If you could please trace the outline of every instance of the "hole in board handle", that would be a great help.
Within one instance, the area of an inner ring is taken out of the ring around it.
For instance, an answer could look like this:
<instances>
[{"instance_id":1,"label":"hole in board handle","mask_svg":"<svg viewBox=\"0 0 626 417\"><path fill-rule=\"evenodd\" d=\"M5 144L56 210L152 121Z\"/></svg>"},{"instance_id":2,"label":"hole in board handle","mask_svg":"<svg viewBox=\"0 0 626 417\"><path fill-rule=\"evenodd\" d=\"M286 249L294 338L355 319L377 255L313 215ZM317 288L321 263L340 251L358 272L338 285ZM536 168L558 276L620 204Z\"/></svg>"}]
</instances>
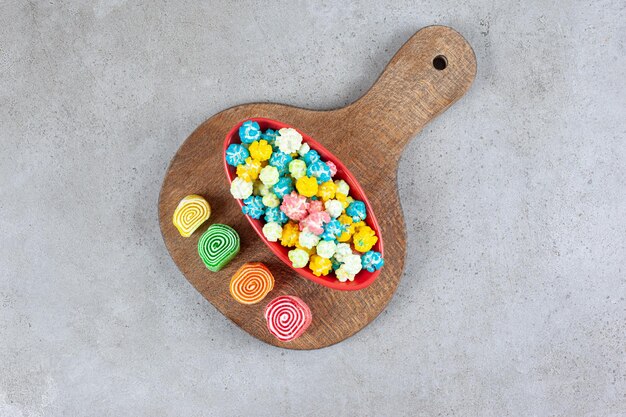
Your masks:
<instances>
[{"instance_id":1,"label":"hole in board handle","mask_svg":"<svg viewBox=\"0 0 626 417\"><path fill-rule=\"evenodd\" d=\"M442 55L437 55L433 60L433 67L438 70L443 70L447 67L448 63L446 57Z\"/></svg>"}]
</instances>

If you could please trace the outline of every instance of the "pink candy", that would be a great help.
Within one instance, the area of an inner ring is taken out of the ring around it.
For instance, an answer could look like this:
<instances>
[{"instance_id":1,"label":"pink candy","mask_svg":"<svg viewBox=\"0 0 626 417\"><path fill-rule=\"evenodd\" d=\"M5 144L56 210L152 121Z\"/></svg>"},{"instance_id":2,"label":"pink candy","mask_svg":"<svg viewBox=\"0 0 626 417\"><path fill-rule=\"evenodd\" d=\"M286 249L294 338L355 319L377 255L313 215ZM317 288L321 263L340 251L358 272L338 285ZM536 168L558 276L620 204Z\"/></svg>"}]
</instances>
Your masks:
<instances>
[{"instance_id":1,"label":"pink candy","mask_svg":"<svg viewBox=\"0 0 626 417\"><path fill-rule=\"evenodd\" d=\"M316 235L321 235L324 231L323 224L330 222L330 216L327 212L323 211L317 211L312 213L311 213L305 218L300 221L299 226L301 231L307 231Z\"/></svg>"},{"instance_id":2,"label":"pink candy","mask_svg":"<svg viewBox=\"0 0 626 417\"><path fill-rule=\"evenodd\" d=\"M309 202L309 206L308 209L309 213L324 211L324 204L319 200L313 200Z\"/></svg>"},{"instance_id":3,"label":"pink candy","mask_svg":"<svg viewBox=\"0 0 626 417\"><path fill-rule=\"evenodd\" d=\"M294 191L290 194L283 197L283 201L280 207L281 211L288 217L293 220L299 221L303 219L307 216L307 212L309 205L305 196L300 195Z\"/></svg>"},{"instance_id":4,"label":"pink candy","mask_svg":"<svg viewBox=\"0 0 626 417\"><path fill-rule=\"evenodd\" d=\"M335 164L331 161L326 161L326 165L329 167L330 171L331 177L334 177L335 176L337 172L337 168Z\"/></svg>"}]
</instances>

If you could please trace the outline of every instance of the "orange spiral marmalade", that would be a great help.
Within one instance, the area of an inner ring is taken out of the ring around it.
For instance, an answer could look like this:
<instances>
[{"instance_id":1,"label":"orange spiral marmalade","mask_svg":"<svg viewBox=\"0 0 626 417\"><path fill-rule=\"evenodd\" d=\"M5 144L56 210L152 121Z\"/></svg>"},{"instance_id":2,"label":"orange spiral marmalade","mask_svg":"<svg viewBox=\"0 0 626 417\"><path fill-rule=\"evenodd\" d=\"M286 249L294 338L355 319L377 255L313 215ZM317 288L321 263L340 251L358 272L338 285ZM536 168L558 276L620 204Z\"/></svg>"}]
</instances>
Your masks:
<instances>
[{"instance_id":1,"label":"orange spiral marmalade","mask_svg":"<svg viewBox=\"0 0 626 417\"><path fill-rule=\"evenodd\" d=\"M259 302L264 299L267 294L273 289L274 283L274 278L270 271L263 263L256 262L254 263L246 263L232 276L230 283L230 292L233 298L240 303L245 304L254 304Z\"/></svg>"}]
</instances>

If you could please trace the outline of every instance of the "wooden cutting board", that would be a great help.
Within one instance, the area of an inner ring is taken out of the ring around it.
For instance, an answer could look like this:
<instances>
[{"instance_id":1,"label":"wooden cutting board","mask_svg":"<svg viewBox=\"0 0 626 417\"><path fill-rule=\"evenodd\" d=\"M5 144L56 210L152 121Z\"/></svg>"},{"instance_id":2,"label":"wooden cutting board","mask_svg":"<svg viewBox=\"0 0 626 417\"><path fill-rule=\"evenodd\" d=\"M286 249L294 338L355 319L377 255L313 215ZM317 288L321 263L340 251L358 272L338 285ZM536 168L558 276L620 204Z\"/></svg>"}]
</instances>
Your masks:
<instances>
[{"instance_id":1,"label":"wooden cutting board","mask_svg":"<svg viewBox=\"0 0 626 417\"><path fill-rule=\"evenodd\" d=\"M356 333L378 316L392 297L402 276L406 250L406 230L397 190L396 178L399 160L405 145L431 120L464 95L475 77L476 61L471 47L461 35L448 27L432 26L424 28L411 37L393 58L377 81L363 97L346 107L329 111L316 111L269 103L244 104L222 111L201 124L181 146L171 162L164 179L159 200L160 227L167 247L173 259L190 283L221 312L249 334L267 343L290 349L317 349L337 343ZM335 291L301 278L274 256L253 230L230 193L223 165L222 145L227 132L238 122L253 117L264 117L284 122L308 134L336 155L350 169L365 190L381 227L385 250L385 264L380 275L372 285L360 291ZM286 294L299 296L310 306L313 316L312 324L304 335L292 342L284 343L277 341L267 330L263 316L264 307L274 298ZM223 223L232 226L241 236L241 252L223 271L214 273L207 270L197 253L197 241L211 223ZM229 282L232 275L244 262L264 262L276 277L275 288L262 302L252 306L240 305L229 295ZM208 200L212 208L211 218L189 238L182 238L172 223L172 215L179 201L188 194L200 194Z\"/></svg>"}]
</instances>

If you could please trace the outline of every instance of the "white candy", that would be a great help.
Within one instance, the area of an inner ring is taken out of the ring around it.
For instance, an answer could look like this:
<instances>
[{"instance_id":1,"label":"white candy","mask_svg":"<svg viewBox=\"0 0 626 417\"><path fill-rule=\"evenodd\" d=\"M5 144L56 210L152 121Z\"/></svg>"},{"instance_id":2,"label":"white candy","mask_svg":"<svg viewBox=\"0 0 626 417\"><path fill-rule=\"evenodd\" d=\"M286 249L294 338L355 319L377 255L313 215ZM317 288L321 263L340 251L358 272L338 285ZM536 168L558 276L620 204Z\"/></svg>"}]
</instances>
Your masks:
<instances>
[{"instance_id":1,"label":"white candy","mask_svg":"<svg viewBox=\"0 0 626 417\"><path fill-rule=\"evenodd\" d=\"M337 278L340 282L353 281L355 277L355 274L352 274L346 270L346 269L342 264L335 272Z\"/></svg>"},{"instance_id":2,"label":"white candy","mask_svg":"<svg viewBox=\"0 0 626 417\"><path fill-rule=\"evenodd\" d=\"M271 165L267 165L262 169L260 173L259 178L264 185L269 186L275 185L279 179L279 173L277 168Z\"/></svg>"},{"instance_id":3,"label":"white candy","mask_svg":"<svg viewBox=\"0 0 626 417\"><path fill-rule=\"evenodd\" d=\"M324 258L330 259L335 253L336 249L336 245L334 241L330 241L322 240L317 245L317 249L316 251L318 255Z\"/></svg>"},{"instance_id":4,"label":"white candy","mask_svg":"<svg viewBox=\"0 0 626 417\"><path fill-rule=\"evenodd\" d=\"M341 263L345 262L346 257L353 254L352 250L349 244L347 243L340 243L336 245L335 255L334 255L336 260Z\"/></svg>"},{"instance_id":5,"label":"white candy","mask_svg":"<svg viewBox=\"0 0 626 417\"><path fill-rule=\"evenodd\" d=\"M355 275L361 271L362 267L361 261L361 257L355 254L351 254L344 257L344 262L341 268L345 268L348 273Z\"/></svg>"},{"instance_id":6,"label":"white candy","mask_svg":"<svg viewBox=\"0 0 626 417\"><path fill-rule=\"evenodd\" d=\"M303 156L310 151L310 146L306 143L302 143L298 151L298 155Z\"/></svg>"},{"instance_id":7,"label":"white candy","mask_svg":"<svg viewBox=\"0 0 626 417\"><path fill-rule=\"evenodd\" d=\"M280 201L276 195L276 194L270 192L263 196L262 201L265 206L272 208L277 207L280 203Z\"/></svg>"},{"instance_id":8,"label":"white candy","mask_svg":"<svg viewBox=\"0 0 626 417\"><path fill-rule=\"evenodd\" d=\"M324 204L325 207L325 211L333 218L337 218L342 214L343 210L343 205L340 201L335 199L327 200Z\"/></svg>"},{"instance_id":9,"label":"white candy","mask_svg":"<svg viewBox=\"0 0 626 417\"><path fill-rule=\"evenodd\" d=\"M282 235L282 227L279 223L275 222L269 222L264 225L262 230L264 235L268 241L272 242L276 242Z\"/></svg>"},{"instance_id":10,"label":"white candy","mask_svg":"<svg viewBox=\"0 0 626 417\"><path fill-rule=\"evenodd\" d=\"M310 249L316 246L320 240L319 236L316 235L308 231L302 231L299 235L299 244L300 246L305 248Z\"/></svg>"},{"instance_id":11,"label":"white candy","mask_svg":"<svg viewBox=\"0 0 626 417\"><path fill-rule=\"evenodd\" d=\"M276 146L278 146L281 152L288 154L298 152L302 143L302 137L295 129L291 128L283 128L279 130L280 136L276 136L275 142Z\"/></svg>"},{"instance_id":12,"label":"white candy","mask_svg":"<svg viewBox=\"0 0 626 417\"><path fill-rule=\"evenodd\" d=\"M230 191L234 198L239 199L245 199L252 195L253 189L253 183L246 181L239 177L238 177L233 180L231 184Z\"/></svg>"}]
</instances>

